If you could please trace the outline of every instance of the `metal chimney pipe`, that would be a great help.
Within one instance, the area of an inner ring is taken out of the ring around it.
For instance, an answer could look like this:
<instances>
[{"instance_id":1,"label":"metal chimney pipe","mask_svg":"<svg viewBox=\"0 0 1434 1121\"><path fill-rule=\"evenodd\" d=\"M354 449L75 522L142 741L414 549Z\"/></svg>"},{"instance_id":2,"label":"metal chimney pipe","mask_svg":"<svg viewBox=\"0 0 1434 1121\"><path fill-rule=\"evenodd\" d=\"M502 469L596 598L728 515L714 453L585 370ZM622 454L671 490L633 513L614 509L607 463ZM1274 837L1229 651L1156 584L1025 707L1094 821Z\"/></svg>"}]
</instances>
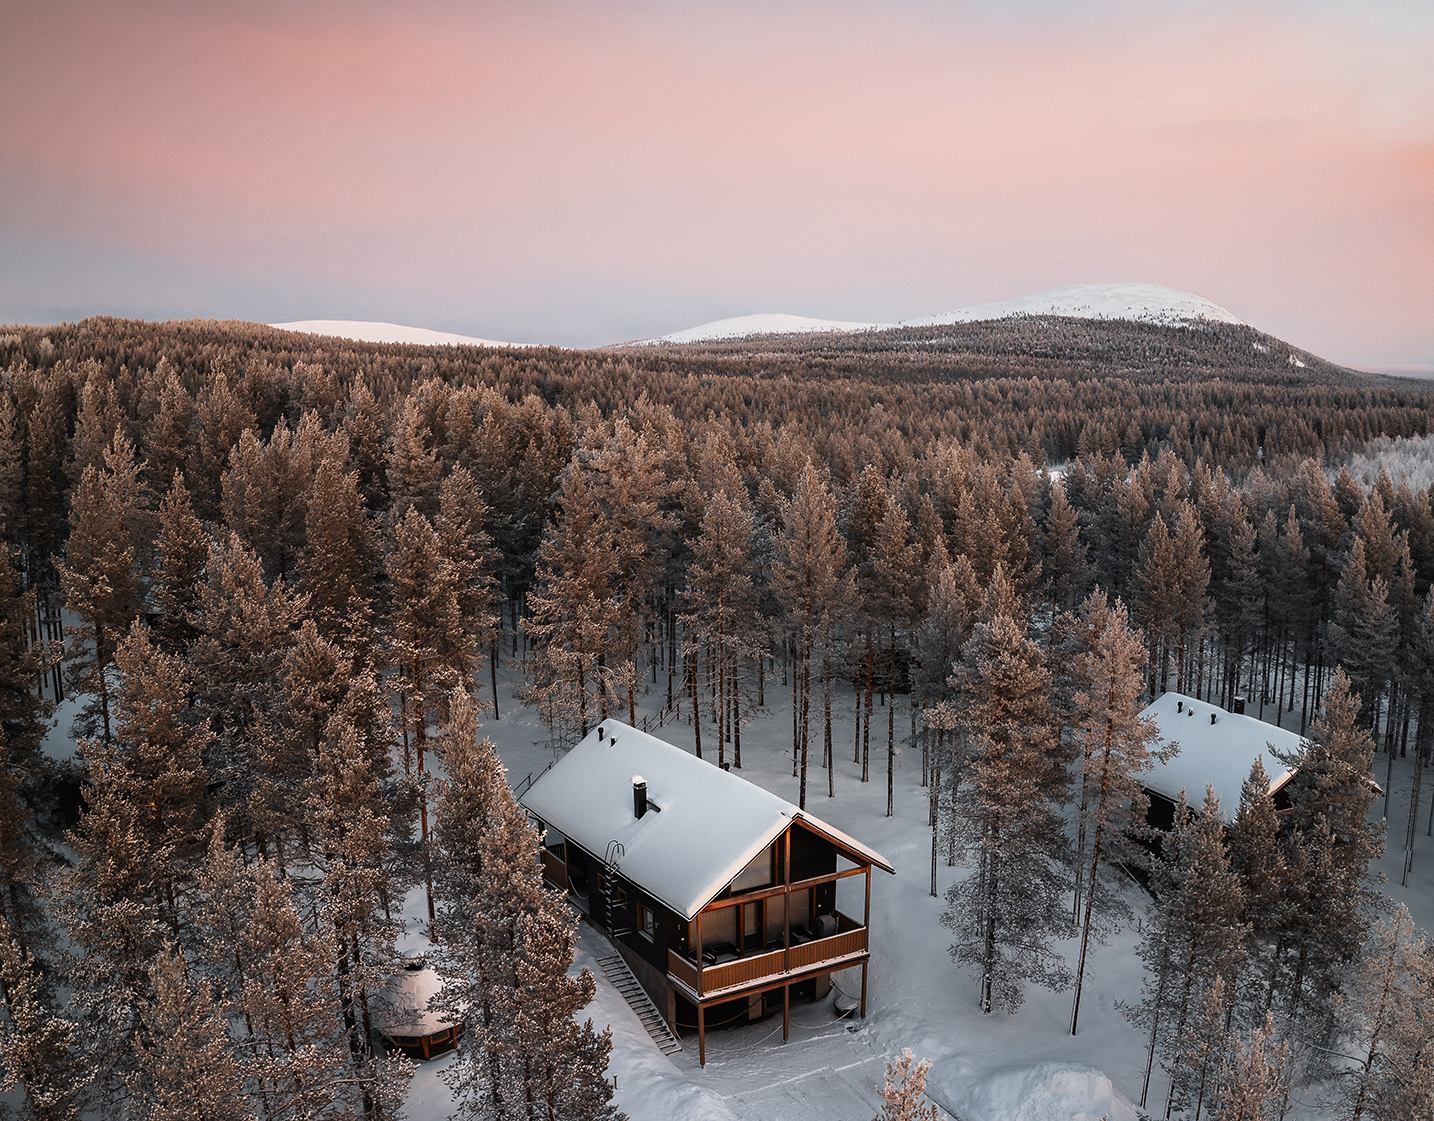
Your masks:
<instances>
[{"instance_id":1,"label":"metal chimney pipe","mask_svg":"<svg viewBox=\"0 0 1434 1121\"><path fill-rule=\"evenodd\" d=\"M647 811L647 784L641 776L633 776L632 780L635 818L641 819Z\"/></svg>"}]
</instances>

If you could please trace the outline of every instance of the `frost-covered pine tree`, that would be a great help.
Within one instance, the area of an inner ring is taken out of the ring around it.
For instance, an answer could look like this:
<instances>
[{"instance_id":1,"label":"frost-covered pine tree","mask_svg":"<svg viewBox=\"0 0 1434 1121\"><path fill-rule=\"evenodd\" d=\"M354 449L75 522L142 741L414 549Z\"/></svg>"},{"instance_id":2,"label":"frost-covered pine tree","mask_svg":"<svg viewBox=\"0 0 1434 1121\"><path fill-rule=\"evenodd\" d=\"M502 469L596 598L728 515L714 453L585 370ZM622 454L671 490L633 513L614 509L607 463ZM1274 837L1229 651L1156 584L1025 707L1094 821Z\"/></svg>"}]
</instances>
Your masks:
<instances>
[{"instance_id":1,"label":"frost-covered pine tree","mask_svg":"<svg viewBox=\"0 0 1434 1121\"><path fill-rule=\"evenodd\" d=\"M1148 1096L1151 1069L1157 1056L1171 1075L1171 1100L1185 1089L1187 1030L1205 989L1219 975L1230 986L1242 960L1248 929L1242 920L1244 902L1240 878L1230 865L1218 799L1208 787L1200 811L1191 813L1182 797L1171 831L1163 839L1161 858L1153 872L1160 901L1147 923L1140 951L1146 970L1141 1003L1123 1009L1128 1019L1149 1031L1149 1054L1142 1103Z\"/></svg>"},{"instance_id":2,"label":"frost-covered pine tree","mask_svg":"<svg viewBox=\"0 0 1434 1121\"><path fill-rule=\"evenodd\" d=\"M753 522L751 502L742 488L735 497L721 491L707 498L698 539L693 543L684 614L680 617L684 630L715 653L717 690L721 706L717 723L719 764L726 759L726 723L741 718L728 698L741 696L737 678L742 659L752 647L752 639L758 625L756 592L750 574L752 567ZM698 656L697 644L691 644L691 656Z\"/></svg>"},{"instance_id":3,"label":"frost-covered pine tree","mask_svg":"<svg viewBox=\"0 0 1434 1121\"><path fill-rule=\"evenodd\" d=\"M315 763L307 801L314 833L317 864L324 875L316 896L317 921L326 931L334 950L334 983L343 1027L349 1042L349 1078L356 1086L366 1116L387 1114L402 1091L404 1063L388 1064L374 1047L375 1026L370 1014L373 997L398 958L394 943L402 925L390 917L387 877L391 854L390 825L381 759L350 712L342 708L330 720Z\"/></svg>"},{"instance_id":4,"label":"frost-covered pine tree","mask_svg":"<svg viewBox=\"0 0 1434 1121\"><path fill-rule=\"evenodd\" d=\"M502 1121L529 1117L530 1100L546 1103L541 1115L582 1121L611 1118L611 1091L603 1077L610 1042L587 1025L579 1029L571 1017L591 999L591 973L569 978L576 922L562 897L545 889L537 856L540 839L510 791L492 742L478 739L476 713L469 698L455 692L445 735L446 778L435 804L436 835L442 848L438 885L444 903L439 928L443 936L437 964L444 978L441 1010L465 1024L456 1060L444 1077L457 1096L461 1116Z\"/></svg>"},{"instance_id":5,"label":"frost-covered pine tree","mask_svg":"<svg viewBox=\"0 0 1434 1121\"><path fill-rule=\"evenodd\" d=\"M1076 634L1079 651L1071 668L1073 694L1070 724L1081 769L1076 894L1080 948L1074 986L1070 1033L1077 1031L1082 984L1091 937L1101 945L1116 921L1129 915L1117 889L1103 880L1102 873L1111 862L1129 854L1131 827L1143 820L1147 801L1139 780L1155 759L1166 759L1179 747L1161 744L1154 720L1138 715L1147 655L1140 634L1130 628L1126 607L1118 599L1112 607L1102 591L1096 591L1083 603Z\"/></svg>"},{"instance_id":6,"label":"frost-covered pine tree","mask_svg":"<svg viewBox=\"0 0 1434 1121\"><path fill-rule=\"evenodd\" d=\"M1374 926L1348 988L1348 995L1339 1000L1341 1028L1352 1046L1357 1063L1338 1072L1338 1103L1353 1121L1368 1115L1381 1120L1429 1115L1433 1108L1434 1040L1428 1032L1434 1021L1434 963L1423 935L1416 930L1406 907L1400 903L1392 916Z\"/></svg>"},{"instance_id":7,"label":"frost-covered pine tree","mask_svg":"<svg viewBox=\"0 0 1434 1121\"><path fill-rule=\"evenodd\" d=\"M824 630L824 616L840 603L851 603L853 584L843 578L845 550L836 526L835 503L821 473L809 462L801 473L794 496L783 507L783 524L778 532L772 572L773 587L794 640L797 662L794 697L800 697L795 749L800 761L799 806L805 807L807 761L809 756L811 663Z\"/></svg>"},{"instance_id":8,"label":"frost-covered pine tree","mask_svg":"<svg viewBox=\"0 0 1434 1121\"><path fill-rule=\"evenodd\" d=\"M345 472L341 463L325 458L314 472L307 495L306 545L298 560L298 589L309 597L309 614L327 639L345 642L358 661L373 656L373 584L378 571L379 537L362 501L358 471Z\"/></svg>"},{"instance_id":9,"label":"frost-covered pine tree","mask_svg":"<svg viewBox=\"0 0 1434 1121\"><path fill-rule=\"evenodd\" d=\"M1228 834L1230 861L1241 881L1244 904L1243 917L1250 930L1241 982L1232 999L1243 1021L1255 1026L1269 1006L1281 959L1286 948L1291 907L1289 896L1290 874L1279 819L1262 759L1258 757L1242 786L1239 808Z\"/></svg>"},{"instance_id":10,"label":"frost-covered pine tree","mask_svg":"<svg viewBox=\"0 0 1434 1121\"><path fill-rule=\"evenodd\" d=\"M587 968L576 976L569 975L577 939L577 918L560 897L544 892L537 913L520 916L515 939L516 978L511 1026L513 1048L510 1077L521 1084L520 1098L529 1114L558 1121L618 1121L622 1117L611 1103L613 1091L605 1077L611 1046L611 1027L597 1031L591 1018L580 1024L575 1017L595 996L595 979Z\"/></svg>"},{"instance_id":11,"label":"frost-covered pine tree","mask_svg":"<svg viewBox=\"0 0 1434 1121\"><path fill-rule=\"evenodd\" d=\"M974 872L948 890L943 923L955 934L952 956L979 976L981 1010L1017 1010L1029 981L1059 990L1070 983L1070 972L1049 944L1069 930L1068 912L1060 900L1069 889L1069 844L1060 810L1069 797L1067 773L1049 700L1050 679L1040 647L1028 637L1025 620L1009 613L1015 596L999 569L954 681L960 690L959 714L970 749L956 820L958 853L974 860Z\"/></svg>"},{"instance_id":12,"label":"frost-covered pine tree","mask_svg":"<svg viewBox=\"0 0 1434 1121\"><path fill-rule=\"evenodd\" d=\"M154 641L168 654L185 655L197 632L190 620L190 613L197 608L199 589L204 581L204 571L209 552L209 539L194 510L180 474L161 501L157 517L156 561L151 576L156 613Z\"/></svg>"},{"instance_id":13,"label":"frost-covered pine tree","mask_svg":"<svg viewBox=\"0 0 1434 1121\"><path fill-rule=\"evenodd\" d=\"M71 529L63 560L55 561L68 611L77 622L65 631L76 640L67 653L69 689L92 696L75 723L81 734L111 740L112 665L115 646L141 609L141 586L125 518L131 513L123 506L124 495L111 492L109 475L92 465L85 468L72 496L70 517Z\"/></svg>"},{"instance_id":14,"label":"frost-covered pine tree","mask_svg":"<svg viewBox=\"0 0 1434 1121\"><path fill-rule=\"evenodd\" d=\"M1209 1114L1211 1121L1280 1121L1286 1114L1286 1096L1289 1084L1289 1044L1277 1041L1273 1014L1267 1014L1264 1024L1251 1030L1246 1041L1231 1049L1226 1058L1218 1101Z\"/></svg>"},{"instance_id":15,"label":"frost-covered pine tree","mask_svg":"<svg viewBox=\"0 0 1434 1121\"><path fill-rule=\"evenodd\" d=\"M896 1060L887 1059L882 1094L884 1104L883 1111L873 1121L944 1121L944 1113L925 1098L925 1081L931 1065L929 1060L923 1059L918 1062L908 1047Z\"/></svg>"},{"instance_id":16,"label":"frost-covered pine tree","mask_svg":"<svg viewBox=\"0 0 1434 1121\"><path fill-rule=\"evenodd\" d=\"M561 742L585 737L593 720L606 711L609 686L605 655L610 651L614 613L613 582L615 574L610 535L579 464L572 463L564 477L559 502L562 512L542 545L536 575L537 587L530 593L531 615L523 624L536 646L524 700L538 709L545 724Z\"/></svg>"},{"instance_id":17,"label":"frost-covered pine tree","mask_svg":"<svg viewBox=\"0 0 1434 1121\"><path fill-rule=\"evenodd\" d=\"M24 949L10 924L0 915L0 1008L5 1013L0 1019L0 1095L19 1090L23 1121L75 1121L80 1115L80 1095L85 1083L84 1071L77 1061L73 1023L52 1011L47 1002L40 970L32 956Z\"/></svg>"},{"instance_id":18,"label":"frost-covered pine tree","mask_svg":"<svg viewBox=\"0 0 1434 1121\"><path fill-rule=\"evenodd\" d=\"M211 998L208 980L191 976L181 950L166 947L151 965L152 998L139 1014L145 1029L137 1038L138 1068L129 1078L126 1116L141 1121L252 1121L255 1115L244 1095L242 1070L232 1049L224 1021Z\"/></svg>"}]
</instances>

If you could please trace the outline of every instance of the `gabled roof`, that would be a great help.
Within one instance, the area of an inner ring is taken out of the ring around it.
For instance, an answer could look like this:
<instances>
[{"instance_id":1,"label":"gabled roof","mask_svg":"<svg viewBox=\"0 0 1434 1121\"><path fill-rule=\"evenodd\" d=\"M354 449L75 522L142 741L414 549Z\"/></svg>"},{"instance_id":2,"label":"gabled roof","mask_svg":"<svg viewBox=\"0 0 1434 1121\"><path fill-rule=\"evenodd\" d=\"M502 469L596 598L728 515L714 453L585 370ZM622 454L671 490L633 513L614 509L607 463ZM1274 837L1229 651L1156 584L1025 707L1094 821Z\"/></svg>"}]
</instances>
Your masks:
<instances>
[{"instance_id":1,"label":"gabled roof","mask_svg":"<svg viewBox=\"0 0 1434 1121\"><path fill-rule=\"evenodd\" d=\"M610 718L594 729L535 783L519 800L530 812L593 855L605 856L610 842L617 841L624 849L616 862L622 876L689 920L724 890L734 877L796 820L859 862L868 862L894 874L894 867L874 850L770 792L662 740ZM649 810L640 820L634 816L633 781L637 775L646 781Z\"/></svg>"},{"instance_id":2,"label":"gabled roof","mask_svg":"<svg viewBox=\"0 0 1434 1121\"><path fill-rule=\"evenodd\" d=\"M1178 741L1180 752L1167 763L1157 763L1139 779L1145 788L1177 802L1182 789L1193 808L1202 803L1208 783L1220 799L1222 817L1232 821L1238 809L1241 789L1256 759L1262 757L1272 793L1289 781L1294 772L1274 755L1275 750L1292 756L1301 753L1302 738L1296 733L1248 716L1231 713L1213 704L1182 694L1168 691L1146 708L1141 715L1154 717L1165 742ZM1212 713L1217 717L1213 725L1210 719Z\"/></svg>"}]
</instances>

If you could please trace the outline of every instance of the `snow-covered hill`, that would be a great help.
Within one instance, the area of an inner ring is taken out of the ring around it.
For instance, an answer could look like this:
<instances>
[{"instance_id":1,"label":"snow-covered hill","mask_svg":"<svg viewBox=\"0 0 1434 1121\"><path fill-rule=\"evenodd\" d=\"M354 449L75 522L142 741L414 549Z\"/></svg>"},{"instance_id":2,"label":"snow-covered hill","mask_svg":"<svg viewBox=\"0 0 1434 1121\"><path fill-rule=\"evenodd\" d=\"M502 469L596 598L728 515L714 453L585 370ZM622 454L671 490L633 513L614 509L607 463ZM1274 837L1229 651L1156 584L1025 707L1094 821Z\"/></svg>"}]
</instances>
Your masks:
<instances>
[{"instance_id":1,"label":"snow-covered hill","mask_svg":"<svg viewBox=\"0 0 1434 1121\"><path fill-rule=\"evenodd\" d=\"M721 320L628 345L667 345L729 340L762 335L826 332L850 332L907 327L921 327L1032 315L1051 315L1084 318L1120 319L1161 323L1176 323L1201 320L1234 324L1243 322L1227 310L1199 295L1156 285L1136 283L1074 285L1009 300L966 307L938 315L885 323L844 322L782 314L757 314Z\"/></svg>"},{"instance_id":2,"label":"snow-covered hill","mask_svg":"<svg viewBox=\"0 0 1434 1121\"><path fill-rule=\"evenodd\" d=\"M1119 319L1164 323L1203 320L1241 325L1242 321L1226 309L1199 295L1156 285L1135 283L1073 285L1014 299L972 306L930 317L903 321L900 326L928 326L1006 318L1021 315L1050 315L1083 318Z\"/></svg>"},{"instance_id":3,"label":"snow-covered hill","mask_svg":"<svg viewBox=\"0 0 1434 1121\"><path fill-rule=\"evenodd\" d=\"M764 335L827 332L849 332L890 327L895 325L828 320L776 313L750 315L720 320L651 339L641 340L631 345L679 344L706 341L725 340Z\"/></svg>"},{"instance_id":4,"label":"snow-covered hill","mask_svg":"<svg viewBox=\"0 0 1434 1121\"><path fill-rule=\"evenodd\" d=\"M316 320L269 324L275 328L303 333L344 338L356 341L379 343L405 343L423 345L470 345L504 347L530 345L495 341L474 337L390 323L335 320Z\"/></svg>"}]
</instances>

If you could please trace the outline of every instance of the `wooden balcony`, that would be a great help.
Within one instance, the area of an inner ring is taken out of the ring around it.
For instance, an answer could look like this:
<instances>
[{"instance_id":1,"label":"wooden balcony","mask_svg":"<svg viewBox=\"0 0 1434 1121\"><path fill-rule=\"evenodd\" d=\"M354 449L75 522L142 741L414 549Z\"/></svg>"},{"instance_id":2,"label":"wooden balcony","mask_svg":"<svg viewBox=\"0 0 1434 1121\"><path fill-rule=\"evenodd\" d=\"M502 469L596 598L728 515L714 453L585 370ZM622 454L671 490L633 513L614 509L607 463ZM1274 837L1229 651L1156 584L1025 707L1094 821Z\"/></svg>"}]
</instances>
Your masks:
<instances>
[{"instance_id":1,"label":"wooden balcony","mask_svg":"<svg viewBox=\"0 0 1434 1121\"><path fill-rule=\"evenodd\" d=\"M551 850L542 848L541 855L544 879L556 889L567 892L569 884L567 868L565 860Z\"/></svg>"},{"instance_id":2,"label":"wooden balcony","mask_svg":"<svg viewBox=\"0 0 1434 1121\"><path fill-rule=\"evenodd\" d=\"M747 988L766 985L821 972L825 968L842 968L844 964L859 961L868 952L868 929L839 913L839 931L836 935L794 943L788 947L751 952L730 961L698 967L692 959L669 949L669 976L699 1001L734 995Z\"/></svg>"}]
</instances>

